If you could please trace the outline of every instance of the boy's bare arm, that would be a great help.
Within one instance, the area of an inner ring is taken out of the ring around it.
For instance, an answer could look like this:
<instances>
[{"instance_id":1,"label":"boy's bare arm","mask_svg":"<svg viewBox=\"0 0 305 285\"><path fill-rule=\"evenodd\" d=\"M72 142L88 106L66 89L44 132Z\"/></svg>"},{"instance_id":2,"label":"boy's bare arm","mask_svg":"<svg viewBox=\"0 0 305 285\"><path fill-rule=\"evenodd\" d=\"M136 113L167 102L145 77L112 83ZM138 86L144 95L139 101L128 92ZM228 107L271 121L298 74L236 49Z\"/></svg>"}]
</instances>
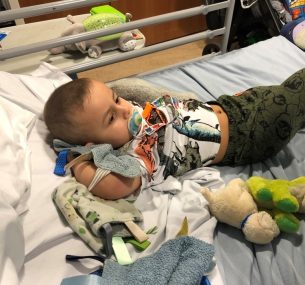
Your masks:
<instances>
[{"instance_id":1,"label":"boy's bare arm","mask_svg":"<svg viewBox=\"0 0 305 285\"><path fill-rule=\"evenodd\" d=\"M112 200L123 198L131 194L135 191L140 188L141 184L141 177L129 178L114 173L110 173L101 180L96 185L91 191L91 193L103 199L107 199ZM73 170L75 178L79 183L83 184L87 187L89 186L95 174L96 166L91 162L82 162L73 166Z\"/></svg>"}]
</instances>

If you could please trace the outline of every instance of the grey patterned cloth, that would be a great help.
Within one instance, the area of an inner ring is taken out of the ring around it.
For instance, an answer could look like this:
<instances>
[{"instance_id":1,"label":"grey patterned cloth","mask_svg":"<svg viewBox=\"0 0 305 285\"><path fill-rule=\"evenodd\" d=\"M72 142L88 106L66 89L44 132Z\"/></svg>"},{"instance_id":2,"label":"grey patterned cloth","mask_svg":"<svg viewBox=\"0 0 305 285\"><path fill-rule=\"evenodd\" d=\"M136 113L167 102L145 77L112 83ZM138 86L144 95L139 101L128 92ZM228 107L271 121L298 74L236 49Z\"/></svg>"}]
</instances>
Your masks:
<instances>
[{"instance_id":1,"label":"grey patterned cloth","mask_svg":"<svg viewBox=\"0 0 305 285\"><path fill-rule=\"evenodd\" d=\"M119 199L114 201L102 199L91 194L85 186L77 182L74 178L70 178L58 186L53 193L53 199L56 205L74 232L90 247L98 254L105 254L105 248L103 232L103 226L108 223L111 224L113 236L130 237L131 233L126 228L123 223L129 221L139 223L143 221L143 217L140 211L131 203L124 199Z\"/></svg>"},{"instance_id":2,"label":"grey patterned cloth","mask_svg":"<svg viewBox=\"0 0 305 285\"><path fill-rule=\"evenodd\" d=\"M136 177L141 175L140 166L139 162L134 158L128 155L124 154L124 152L120 150L114 150L110 144L102 144L87 146L72 145L58 139L54 139L53 142L54 149L58 152L65 150L69 150L73 154L92 154L93 161L96 166L103 169L119 174L125 177Z\"/></svg>"},{"instance_id":3,"label":"grey patterned cloth","mask_svg":"<svg viewBox=\"0 0 305 285\"><path fill-rule=\"evenodd\" d=\"M109 87L119 96L127 100L136 102L144 107L146 102L151 102L158 98L163 96L168 95L172 97L175 97L180 100L187 99L198 99L197 95L191 92L179 92L165 88L161 86L155 85L145 80L138 78L132 77L128 78L124 78L105 84Z\"/></svg>"}]
</instances>

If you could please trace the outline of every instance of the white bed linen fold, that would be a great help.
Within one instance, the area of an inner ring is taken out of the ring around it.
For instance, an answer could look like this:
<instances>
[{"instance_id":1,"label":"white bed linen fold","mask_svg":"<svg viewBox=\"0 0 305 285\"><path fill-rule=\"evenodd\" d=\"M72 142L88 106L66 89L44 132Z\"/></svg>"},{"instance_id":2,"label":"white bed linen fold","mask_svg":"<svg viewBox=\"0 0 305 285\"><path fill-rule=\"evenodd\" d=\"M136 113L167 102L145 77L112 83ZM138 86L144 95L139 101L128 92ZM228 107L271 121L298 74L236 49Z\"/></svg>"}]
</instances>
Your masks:
<instances>
[{"instance_id":1,"label":"white bed linen fold","mask_svg":"<svg viewBox=\"0 0 305 285\"><path fill-rule=\"evenodd\" d=\"M22 225L19 219L18 215L13 207L8 204L7 200L2 191L0 193L0 218L1 216L0 230L0 284L7 285L18 285L20 272L23 265L24 259L24 245L25 241L23 236Z\"/></svg>"},{"instance_id":2,"label":"white bed linen fold","mask_svg":"<svg viewBox=\"0 0 305 285\"><path fill-rule=\"evenodd\" d=\"M178 232L185 217L188 219L189 235L193 236L206 242L213 244L213 235L217 220L209 214L208 204L200 192L200 188L204 186L214 190L225 185L220 177L219 172L212 168L203 167L194 171L190 171L175 182L176 190L171 187L167 188L164 184L161 192L148 189L143 191L135 203L138 209L142 211L144 218L144 228L148 229L154 226L158 226L158 232L154 235L150 236L151 245L144 253L138 253L129 246L129 249L132 254L133 259L139 258L150 254L154 252L166 241L175 237ZM212 285L222 285L223 281L216 265L208 276Z\"/></svg>"},{"instance_id":3,"label":"white bed linen fold","mask_svg":"<svg viewBox=\"0 0 305 285\"><path fill-rule=\"evenodd\" d=\"M2 97L2 90L3 84L0 80L0 147L1 151L0 170L1 183L0 184L0 215L1 219L0 228L0 284L19 284L19 273L24 260L24 239L21 222L19 215L23 213L27 210L27 202L30 195L31 180L30 171L30 151L28 147L27 140L32 127L35 121L35 115L32 113L20 107L11 101Z\"/></svg>"}]
</instances>

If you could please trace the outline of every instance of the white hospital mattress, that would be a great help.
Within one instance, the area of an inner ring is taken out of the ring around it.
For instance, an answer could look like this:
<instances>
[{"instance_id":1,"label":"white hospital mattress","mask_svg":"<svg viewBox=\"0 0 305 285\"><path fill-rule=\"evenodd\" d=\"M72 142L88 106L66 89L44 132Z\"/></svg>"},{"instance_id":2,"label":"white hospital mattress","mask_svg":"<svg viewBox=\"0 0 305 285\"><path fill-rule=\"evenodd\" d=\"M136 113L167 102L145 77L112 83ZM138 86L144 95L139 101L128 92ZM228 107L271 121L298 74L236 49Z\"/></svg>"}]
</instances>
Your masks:
<instances>
[{"instance_id":1,"label":"white hospital mattress","mask_svg":"<svg viewBox=\"0 0 305 285\"><path fill-rule=\"evenodd\" d=\"M6 264L5 271L7 278L0 279L0 284L25 285L40 284L49 285L58 284L65 277L88 273L94 271L100 263L92 261L86 261L79 263L66 263L65 254L91 255L92 251L78 238L60 217L51 199L54 188L65 179L57 177L52 174L55 156L49 145L45 143L47 134L46 128L42 120L37 120L34 127L28 129L29 137L30 162L31 178L28 182L31 186L28 200L25 200L28 210L21 214L23 229L23 233L19 233L19 247L7 258L2 256L0 262ZM204 100L209 100L223 94L232 94L255 85L279 83L295 71L305 66L305 54L282 37L276 37L249 47L204 61L196 62L144 76L149 81L177 91L185 90L194 92ZM304 269L304 243L301 235L293 238L283 234L269 246L255 246L245 241L239 231L219 224L216 233L216 261L221 272L214 270L210 278L212 285L228 284L302 284ZM201 187L197 183L189 181L176 196L168 193L149 191L143 194L137 205L143 210L147 228L157 222L160 232L152 238L153 245L145 255L157 249L161 242L174 236L179 229L184 215L190 217L191 223L190 230L193 235L212 243L215 219L208 216L206 210L206 203L197 191L190 192L186 189ZM270 175L287 178L305 174L305 152L302 146L305 142L304 133L300 132L290 145L275 158L259 164L236 168L218 167L221 177L226 181L238 176L245 178L253 173ZM24 78L28 94L12 91L10 95L5 94L2 81L0 81L0 97L9 98L11 102L31 111L39 116L43 107L43 103L52 89L69 78L53 69L38 73L44 81ZM217 187L223 184L214 170L206 169L215 178L209 181L212 186ZM5 237L3 246L14 247L14 241ZM7 260L22 260L24 257L24 264L18 274L13 269L17 271L21 265ZM304 217L302 221L301 229L304 234ZM133 259L140 255L132 252ZM289 163L285 159L285 154L290 158ZM284 271L288 273L284 276L279 273ZM206 176L203 170L200 177ZM22 252L23 240L25 253ZM0 226L0 234L4 233ZM15 210L15 204L10 207Z\"/></svg>"}]
</instances>

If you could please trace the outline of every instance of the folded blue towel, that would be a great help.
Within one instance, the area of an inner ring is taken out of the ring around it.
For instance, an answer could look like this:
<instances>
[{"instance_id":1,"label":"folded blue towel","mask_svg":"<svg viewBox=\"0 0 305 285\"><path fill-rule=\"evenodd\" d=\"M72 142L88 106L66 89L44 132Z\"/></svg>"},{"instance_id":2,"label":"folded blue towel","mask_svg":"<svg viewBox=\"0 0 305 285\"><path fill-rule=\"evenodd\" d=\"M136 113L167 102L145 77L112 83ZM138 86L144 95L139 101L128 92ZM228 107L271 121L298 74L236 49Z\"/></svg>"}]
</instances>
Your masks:
<instances>
[{"instance_id":1,"label":"folded blue towel","mask_svg":"<svg viewBox=\"0 0 305 285\"><path fill-rule=\"evenodd\" d=\"M212 259L214 255L214 246L193 237L185 236L170 240L163 244L157 252L149 256L139 259L132 264L122 266L112 260L106 260L103 271L102 278L103 282L100 284L111 284L154 285L158 284L159 285L186 285L199 284L202 277L204 275L211 269Z\"/></svg>"}]
</instances>

